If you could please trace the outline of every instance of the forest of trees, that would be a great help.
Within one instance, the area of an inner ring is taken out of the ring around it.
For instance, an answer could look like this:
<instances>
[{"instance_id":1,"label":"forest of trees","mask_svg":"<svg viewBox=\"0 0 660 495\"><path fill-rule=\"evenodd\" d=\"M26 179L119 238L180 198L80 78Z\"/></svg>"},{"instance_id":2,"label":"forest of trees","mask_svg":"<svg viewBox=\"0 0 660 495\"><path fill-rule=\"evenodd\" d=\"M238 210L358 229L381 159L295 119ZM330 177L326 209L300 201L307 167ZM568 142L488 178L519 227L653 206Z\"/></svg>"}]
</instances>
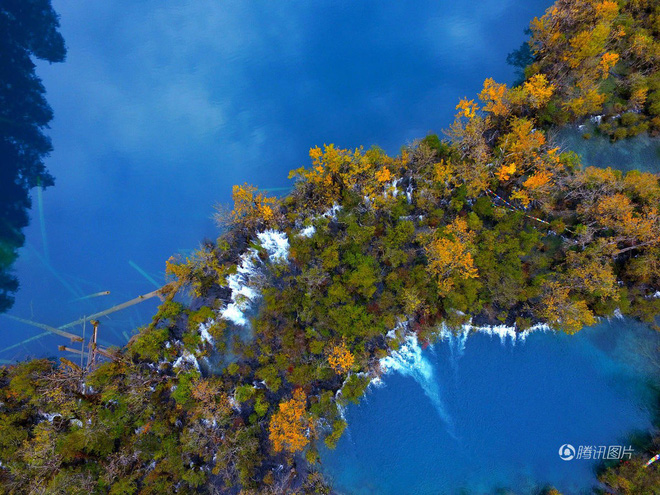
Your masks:
<instances>
[{"instance_id":1,"label":"forest of trees","mask_svg":"<svg viewBox=\"0 0 660 495\"><path fill-rule=\"evenodd\" d=\"M521 85L510 87L487 78L479 95L459 101L446 141L430 134L391 157L378 148L348 150L331 145L310 149L311 165L290 172L296 188L286 198L271 198L249 185L234 186L234 209L223 221L229 228L214 242L206 242L193 257L166 263L171 282L161 291L162 303L152 322L106 362L90 370L68 361L35 360L0 369L0 493L75 493L150 494L173 493L332 493L317 469L321 441L332 449L346 428L341 408L358 401L371 380L380 374L379 360L400 346L409 331L426 344L434 341L442 324L454 329L467 322L515 325L519 332L540 321L570 334L618 311L656 326L660 299L652 296L660 285L660 184L658 175L581 166L578 155L559 149L545 133L548 126L591 115L628 94L635 72L650 84L657 74L657 58L638 65L638 53L622 40L646 36L645 57L658 52L659 7L649 1L559 0L542 19L532 22L532 62ZM223 314L231 300L237 304L247 298L230 287L249 251L258 272L251 288L261 293L246 339ZM660 486L657 469L642 470L639 459L601 471L601 481L621 493L652 493ZM284 233L290 247L285 258L272 258L257 235L266 231ZM636 114L654 132L650 85L644 105ZM622 24L626 33L610 44Z\"/></svg>"},{"instance_id":2,"label":"forest of trees","mask_svg":"<svg viewBox=\"0 0 660 495\"><path fill-rule=\"evenodd\" d=\"M65 42L58 31L59 22L49 0L3 0L0 4L0 313L9 309L13 305L14 294L18 288L18 281L11 271L19 249L24 243L23 228L27 226L29 220L28 211L31 206L30 190L35 187L47 187L53 184L53 178L46 170L44 160L52 149L50 140L44 133L53 116L52 111L45 99L45 89L35 71L34 58L52 62L62 62L66 55Z\"/></svg>"},{"instance_id":3,"label":"forest of trees","mask_svg":"<svg viewBox=\"0 0 660 495\"><path fill-rule=\"evenodd\" d=\"M543 17L531 22L532 38L530 44L535 59L524 71L528 78L537 73L544 74L556 83L558 90L539 117L541 121L562 124L596 115L597 130L617 140L649 131L654 135L660 132L660 75L658 68L660 49L658 42L660 19L657 2L653 0L631 0L621 1L565 0L556 2Z\"/></svg>"}]
</instances>

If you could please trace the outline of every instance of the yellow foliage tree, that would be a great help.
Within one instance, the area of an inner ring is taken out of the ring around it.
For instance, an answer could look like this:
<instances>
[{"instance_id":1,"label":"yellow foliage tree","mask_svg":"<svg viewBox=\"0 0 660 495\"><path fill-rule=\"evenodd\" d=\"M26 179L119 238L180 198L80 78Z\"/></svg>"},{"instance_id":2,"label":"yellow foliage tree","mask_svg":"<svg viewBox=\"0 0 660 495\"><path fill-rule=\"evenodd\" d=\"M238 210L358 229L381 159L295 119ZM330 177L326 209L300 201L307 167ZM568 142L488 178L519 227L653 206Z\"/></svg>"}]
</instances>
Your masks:
<instances>
[{"instance_id":1,"label":"yellow foliage tree","mask_svg":"<svg viewBox=\"0 0 660 495\"><path fill-rule=\"evenodd\" d=\"M484 82L483 88L479 95L480 100L485 102L484 110L491 113L496 116L506 116L510 111L510 106L506 99L507 92L507 88L506 84L497 83L491 78L487 78Z\"/></svg>"},{"instance_id":2,"label":"yellow foliage tree","mask_svg":"<svg viewBox=\"0 0 660 495\"><path fill-rule=\"evenodd\" d=\"M596 5L596 13L597 17L603 20L610 22L614 20L617 16L619 12L619 8L618 3L610 0L606 0Z\"/></svg>"},{"instance_id":3,"label":"yellow foliage tree","mask_svg":"<svg viewBox=\"0 0 660 495\"><path fill-rule=\"evenodd\" d=\"M228 418L231 414L232 410L229 396L223 392L219 392L221 385L217 379L201 379L197 382L192 390L192 396L195 400L195 404L193 408L193 414L198 417L207 419L211 421L215 420L217 421Z\"/></svg>"},{"instance_id":4,"label":"yellow foliage tree","mask_svg":"<svg viewBox=\"0 0 660 495\"><path fill-rule=\"evenodd\" d=\"M383 167L382 169L376 172L376 180L381 183L387 182L387 181L391 180L392 176L392 175L387 167Z\"/></svg>"},{"instance_id":5,"label":"yellow foliage tree","mask_svg":"<svg viewBox=\"0 0 660 495\"><path fill-rule=\"evenodd\" d=\"M514 189L511 194L510 198L512 199L510 200L515 200L520 201L521 204L525 207L526 207L530 204L531 200L527 192L523 190L518 189Z\"/></svg>"},{"instance_id":6,"label":"yellow foliage tree","mask_svg":"<svg viewBox=\"0 0 660 495\"><path fill-rule=\"evenodd\" d=\"M633 90L628 103L628 107L633 110L641 110L646 102L648 95L649 88L645 87L640 87Z\"/></svg>"},{"instance_id":7,"label":"yellow foliage tree","mask_svg":"<svg viewBox=\"0 0 660 495\"><path fill-rule=\"evenodd\" d=\"M525 156L537 151L542 146L546 143L544 132L534 129L533 121L522 118L513 120L511 126L513 131L507 136L511 139L506 143L509 151L516 155Z\"/></svg>"},{"instance_id":8,"label":"yellow foliage tree","mask_svg":"<svg viewBox=\"0 0 660 495\"><path fill-rule=\"evenodd\" d=\"M571 267L565 275L575 289L588 291L599 297L604 298L614 297L617 293L617 288L616 279L609 261L601 259L598 257L585 255L582 253L569 252L568 262Z\"/></svg>"},{"instance_id":9,"label":"yellow foliage tree","mask_svg":"<svg viewBox=\"0 0 660 495\"><path fill-rule=\"evenodd\" d=\"M484 118L477 116L469 120L461 119L459 114L452 124L448 134L451 138L453 143L462 157L444 165L451 166L453 178L455 182L464 184L467 188L468 196L476 197L487 187L489 170L487 165L491 158L491 149L487 143L484 135L491 127L490 117Z\"/></svg>"},{"instance_id":10,"label":"yellow foliage tree","mask_svg":"<svg viewBox=\"0 0 660 495\"><path fill-rule=\"evenodd\" d=\"M306 409L306 393L300 388L294 390L292 398L279 404L279 410L272 416L269 427L269 437L275 453L285 451L289 453L293 453L301 450L309 443L309 439L314 433L314 426L311 420L311 416Z\"/></svg>"},{"instance_id":11,"label":"yellow foliage tree","mask_svg":"<svg viewBox=\"0 0 660 495\"><path fill-rule=\"evenodd\" d=\"M570 39L571 51L565 55L569 66L572 68L576 68L586 60L597 55L602 52L605 46L607 39L610 34L611 30L610 24L605 22L601 22L594 27L580 32Z\"/></svg>"},{"instance_id":12,"label":"yellow foliage tree","mask_svg":"<svg viewBox=\"0 0 660 495\"><path fill-rule=\"evenodd\" d=\"M347 347L343 340L341 344L333 346L329 353L328 360L331 368L338 374L342 374L348 372L354 364L355 360L354 356Z\"/></svg>"},{"instance_id":13,"label":"yellow foliage tree","mask_svg":"<svg viewBox=\"0 0 660 495\"><path fill-rule=\"evenodd\" d=\"M393 171L406 165L410 157L405 150L397 159L390 157L377 147L364 151L361 147L354 150L336 148L333 144L325 145L322 151L318 146L311 149L309 154L312 161L312 167L308 169L303 167L289 172L289 178L297 177L308 189L308 207L327 207L340 200L342 189L358 190L372 201L378 197L383 201L382 184L390 180L394 177Z\"/></svg>"},{"instance_id":14,"label":"yellow foliage tree","mask_svg":"<svg viewBox=\"0 0 660 495\"><path fill-rule=\"evenodd\" d=\"M585 301L581 300L574 301L570 297L570 293L569 288L564 286L558 282L550 282L546 287L545 293L541 305L541 316L547 319L548 323L552 326L560 329L570 334L575 333L585 326L593 325L596 321L594 315L589 309Z\"/></svg>"},{"instance_id":15,"label":"yellow foliage tree","mask_svg":"<svg viewBox=\"0 0 660 495\"><path fill-rule=\"evenodd\" d=\"M660 245L660 219L657 208L652 207L643 213L636 212L634 206L629 198L622 194L615 194L600 199L595 209L596 219L606 228L611 229L619 235L619 242L631 242L635 244L652 245Z\"/></svg>"},{"instance_id":16,"label":"yellow foliage tree","mask_svg":"<svg viewBox=\"0 0 660 495\"><path fill-rule=\"evenodd\" d=\"M232 198L234 203L234 207L230 214L232 223L248 230L252 230L260 226L271 224L274 219L276 200L274 197L268 197L259 192L257 188L246 183L243 185L233 185Z\"/></svg>"},{"instance_id":17,"label":"yellow foliage tree","mask_svg":"<svg viewBox=\"0 0 660 495\"><path fill-rule=\"evenodd\" d=\"M511 177L515 171L522 175L530 166L540 161L540 148L545 145L546 139L543 132L535 129L532 121L525 118L514 118L511 123L511 131L503 136L499 141L499 146L503 153L503 159L505 164L509 166L515 162L516 168L508 173Z\"/></svg>"},{"instance_id":18,"label":"yellow foliage tree","mask_svg":"<svg viewBox=\"0 0 660 495\"><path fill-rule=\"evenodd\" d=\"M475 117L477 111L479 107L473 100L467 100L467 98L461 99L455 109L460 110L458 115L466 117L471 119L471 118Z\"/></svg>"},{"instance_id":19,"label":"yellow foliage tree","mask_svg":"<svg viewBox=\"0 0 660 495\"><path fill-rule=\"evenodd\" d=\"M523 88L527 95L527 98L531 107L537 109L545 105L549 101L553 94L555 89L555 85L549 83L545 75L543 74L536 74L524 83Z\"/></svg>"},{"instance_id":20,"label":"yellow foliage tree","mask_svg":"<svg viewBox=\"0 0 660 495\"><path fill-rule=\"evenodd\" d=\"M599 63L598 67L601 73L601 77L604 79L608 77L611 69L615 66L619 59L619 54L612 52L606 52L602 57Z\"/></svg>"},{"instance_id":21,"label":"yellow foliage tree","mask_svg":"<svg viewBox=\"0 0 660 495\"><path fill-rule=\"evenodd\" d=\"M434 181L445 184L451 179L454 174L453 171L453 167L450 161L446 161L443 159L439 162L434 164Z\"/></svg>"},{"instance_id":22,"label":"yellow foliage tree","mask_svg":"<svg viewBox=\"0 0 660 495\"><path fill-rule=\"evenodd\" d=\"M438 288L440 295L446 296L454 285L454 279L470 279L478 276L471 251L474 240L474 233L469 230L465 220L458 218L445 228L443 235L433 240L426 248L426 252L429 259L428 270L438 280Z\"/></svg>"},{"instance_id":23,"label":"yellow foliage tree","mask_svg":"<svg viewBox=\"0 0 660 495\"><path fill-rule=\"evenodd\" d=\"M549 184L552 176L550 172L546 171L540 171L531 175L523 184L525 188L531 191L537 191L542 189Z\"/></svg>"},{"instance_id":24,"label":"yellow foliage tree","mask_svg":"<svg viewBox=\"0 0 660 495\"><path fill-rule=\"evenodd\" d=\"M652 204L660 199L660 185L657 175L646 172L642 172L634 170L627 173L623 183L626 190L643 201Z\"/></svg>"},{"instance_id":25,"label":"yellow foliage tree","mask_svg":"<svg viewBox=\"0 0 660 495\"><path fill-rule=\"evenodd\" d=\"M517 167L515 163L511 163L507 165L506 164L501 166L497 173L497 176L500 181L508 181L511 177L516 171Z\"/></svg>"}]
</instances>

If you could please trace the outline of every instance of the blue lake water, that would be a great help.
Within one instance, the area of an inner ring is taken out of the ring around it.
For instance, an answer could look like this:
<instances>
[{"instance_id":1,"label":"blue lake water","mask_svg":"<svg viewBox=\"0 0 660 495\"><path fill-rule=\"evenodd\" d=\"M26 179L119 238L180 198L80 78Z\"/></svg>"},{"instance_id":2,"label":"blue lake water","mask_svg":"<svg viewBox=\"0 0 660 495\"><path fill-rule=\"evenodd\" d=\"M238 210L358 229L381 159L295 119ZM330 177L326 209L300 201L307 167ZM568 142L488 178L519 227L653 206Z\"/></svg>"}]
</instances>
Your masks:
<instances>
[{"instance_id":1,"label":"blue lake water","mask_svg":"<svg viewBox=\"0 0 660 495\"><path fill-rule=\"evenodd\" d=\"M575 336L551 333L533 333L523 342L501 342L499 338L473 333L462 346L460 340L444 341L425 351L417 348L415 358L408 357L401 371L389 372L380 387L371 387L359 405L350 405L345 412L349 426L334 451L324 450L321 455L323 470L332 477L339 492L349 494L484 494L509 489L518 494L531 494L551 483L566 495L589 492L595 481L593 460L561 460L558 454L561 445L592 446L629 445L628 435L635 430L645 430L651 427L652 380L657 380L659 335L643 325L626 320L616 320L583 330Z\"/></svg>"},{"instance_id":2,"label":"blue lake water","mask_svg":"<svg viewBox=\"0 0 660 495\"><path fill-rule=\"evenodd\" d=\"M43 79L55 116L50 130L55 150L46 162L57 183L35 199L31 225L26 231L27 241L16 267L21 286L11 315L57 326L150 291L163 282L164 261L171 255L195 249L203 237L216 238L218 231L211 219L215 202L229 202L232 184L248 182L263 188L287 188L287 171L309 163L308 148L330 142L345 147L376 144L393 154L405 143L449 126L458 98L478 92L486 76L509 82L515 79L513 68L505 64L506 55L521 45L528 22L551 4L551 0L511 0L379 2L374 0L354 2L163 0L101 0L93 2L53 0L69 50L65 64L40 64L37 71ZM0 361L32 355L55 355L60 339L48 337L39 329L0 317ZM101 320L101 341L122 344L137 325L148 322L156 307L152 301ZM110 296L79 300L83 296L108 289Z\"/></svg>"}]
</instances>

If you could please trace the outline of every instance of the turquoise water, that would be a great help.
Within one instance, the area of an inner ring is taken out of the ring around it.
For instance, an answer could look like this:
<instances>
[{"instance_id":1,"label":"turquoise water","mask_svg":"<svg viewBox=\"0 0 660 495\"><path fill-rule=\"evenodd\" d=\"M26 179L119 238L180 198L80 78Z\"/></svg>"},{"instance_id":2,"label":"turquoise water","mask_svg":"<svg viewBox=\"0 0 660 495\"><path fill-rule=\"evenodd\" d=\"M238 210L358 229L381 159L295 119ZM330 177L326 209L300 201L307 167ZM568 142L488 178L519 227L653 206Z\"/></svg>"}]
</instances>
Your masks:
<instances>
[{"instance_id":1,"label":"turquoise water","mask_svg":"<svg viewBox=\"0 0 660 495\"><path fill-rule=\"evenodd\" d=\"M660 173L660 139L642 135L629 139L611 143L608 137L600 135L593 135L587 140L583 136L591 127L588 123L582 130L572 127L564 129L556 134L555 139L563 148L574 151L580 155L584 164L593 166L610 167L624 171L637 170L654 173Z\"/></svg>"},{"instance_id":2,"label":"turquoise water","mask_svg":"<svg viewBox=\"0 0 660 495\"><path fill-rule=\"evenodd\" d=\"M219 233L211 218L215 202L229 203L232 184L248 182L264 188L288 188L287 171L309 163L308 148L332 142L344 147L376 144L394 154L402 144L449 126L459 98L477 93L486 77L512 82L515 70L505 64L506 55L524 42L524 30L534 15L541 15L552 0L483 0L463 2L417 0L409 2L258 1L162 0L98 0L93 2L53 0L69 52L65 64L37 65L55 116L50 129L54 151L46 163L57 183L34 200L31 224L26 231L27 240L16 267L21 286L11 315L57 326L151 291L164 281L164 261L174 253L188 254L204 237L215 238ZM35 355L56 355L60 338L43 337L43 330L0 317L0 361ZM156 305L151 301L101 320L100 340L121 345L138 325L149 321ZM100 291L111 291L109 296L80 299Z\"/></svg>"},{"instance_id":3,"label":"turquoise water","mask_svg":"<svg viewBox=\"0 0 660 495\"><path fill-rule=\"evenodd\" d=\"M588 491L595 481L594 461L579 459L564 461L557 455L561 445L586 446L630 445L626 437L634 430L645 430L651 426L651 390L648 381L657 378L659 360L640 355L638 350L657 350L660 336L644 326L627 320L616 320L583 330L575 336L539 332L516 344L483 334L473 334L465 341L455 339L444 341L425 351L417 348L406 359L401 371L392 371L384 377L383 385L371 387L359 405L348 407L345 413L349 425L336 450L322 452L323 471L332 477L339 492L349 494L481 494L510 489L519 494L532 493L550 483L567 495Z\"/></svg>"}]
</instances>

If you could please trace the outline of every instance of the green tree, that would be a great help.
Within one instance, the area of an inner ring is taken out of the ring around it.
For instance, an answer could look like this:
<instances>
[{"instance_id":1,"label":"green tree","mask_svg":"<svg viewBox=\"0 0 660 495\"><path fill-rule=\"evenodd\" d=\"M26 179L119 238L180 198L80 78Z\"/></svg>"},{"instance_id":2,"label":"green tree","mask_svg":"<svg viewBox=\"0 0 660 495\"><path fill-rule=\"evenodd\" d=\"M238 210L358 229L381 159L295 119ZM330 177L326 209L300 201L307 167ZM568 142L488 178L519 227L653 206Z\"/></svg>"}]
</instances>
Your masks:
<instances>
[{"instance_id":1,"label":"green tree","mask_svg":"<svg viewBox=\"0 0 660 495\"><path fill-rule=\"evenodd\" d=\"M43 133L54 115L45 98L45 89L35 70L34 58L52 62L62 62L65 58L66 50L63 38L58 31L59 25L58 17L51 5L50 0L4 0L0 5L0 312L6 311L13 303L13 293L18 289L18 282L10 270L17 256L17 249L23 245L24 237L21 231L28 223L28 210L31 206L29 191L35 187L47 187L53 184L53 178L46 170L44 159L52 151L51 140Z\"/></svg>"}]
</instances>

